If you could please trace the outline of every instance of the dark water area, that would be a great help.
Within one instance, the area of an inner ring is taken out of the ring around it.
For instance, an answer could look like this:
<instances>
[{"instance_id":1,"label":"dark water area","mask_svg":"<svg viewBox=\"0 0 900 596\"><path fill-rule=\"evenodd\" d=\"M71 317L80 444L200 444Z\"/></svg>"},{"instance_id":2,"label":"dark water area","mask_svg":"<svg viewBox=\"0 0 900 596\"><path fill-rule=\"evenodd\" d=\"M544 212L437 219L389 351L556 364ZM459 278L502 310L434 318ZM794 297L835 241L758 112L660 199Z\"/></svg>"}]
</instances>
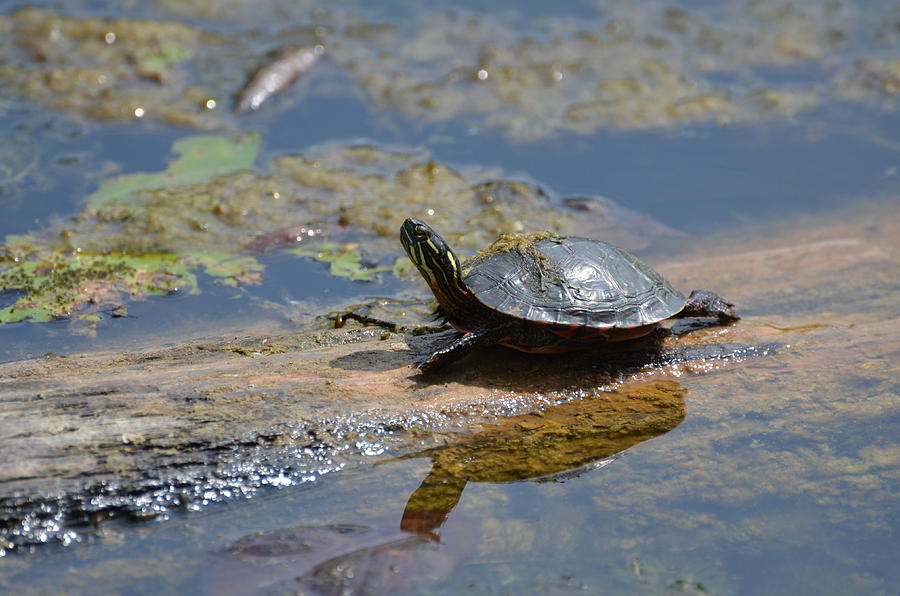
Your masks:
<instances>
[{"instance_id":1,"label":"dark water area","mask_svg":"<svg viewBox=\"0 0 900 596\"><path fill-rule=\"evenodd\" d=\"M900 384L889 338L876 346L848 341L847 375L835 370L824 347L813 363L762 359L736 371L678 379L686 394L684 420L671 431L613 454L603 454L571 474L510 481L470 478L440 528L441 539L404 542L404 510L433 465L427 457L379 462L317 476L146 522L112 520L66 545L33 546L0 557L0 592L23 594L341 593L502 594L892 594L900 583L897 567L900 476ZM814 107L786 115L728 121L718 116L635 127L600 124L593 130L554 129L543 137L522 139L473 108L440 120L374 97L335 58L259 111L240 118L225 115L212 131L147 119L111 122L0 90L0 237L38 232L78 215L104 179L125 174L163 171L171 161L173 142L198 133L261 133L257 165L330 143L366 143L397 150L425 148L434 161L461 171L476 166L539 185L557 205L564 196L602 196L684 234L636 252L651 259L674 260L696 242L732 249L731 234L745 242L757 230L830 213L900 205L900 118L896 93L873 98L822 95ZM0 362L170 343L263 325L272 329L325 328L327 314L374 297L426 298L424 286L386 271L365 282L332 275L326 262L277 250L257 256L265 270L260 283L232 286L211 274L197 273L200 294L180 290L128 303L125 317L102 308L94 334L74 334L67 320L0 324ZM238 19L212 19L216 3L198 3L181 15L172 2L46 2L39 7L69 16L128 16L170 19L217 31L279 30L270 14L245 27ZM894 321L899 313L886 280L874 280L872 292L835 305L816 295L806 311L792 289L773 289L772 302L810 318L836 312ZM445 6L510 22L560 18L591 19L608 8L588 1L564 7L529 1L487 9L480 3L459 1ZM704 81L758 80L773 86L813 81L816 89L838 84L822 80L823 65L753 67L742 62ZM409 27L426 9L401 2L386 7L377 17ZM879 9L900 28L900 5L876 2L850 4L859 13ZM346 577L344 593L319 577L349 570L368 576L368 584ZM860 49L821 58L831 68L854 63ZM886 32L874 45L873 57L900 48ZM378 254L369 265L390 268L402 251L398 240L393 255ZM0 291L0 310L14 304L23 294L16 289ZM403 570L404 582L380 575L387 568ZM12 13L23 4L0 2L0 16ZM798 369L811 371L806 383L790 380ZM256 3L225 2L243 14ZM850 335L856 318L832 332ZM746 309L751 316L767 310L756 303Z\"/></svg>"},{"instance_id":2,"label":"dark water area","mask_svg":"<svg viewBox=\"0 0 900 596\"><path fill-rule=\"evenodd\" d=\"M763 222L833 207L856 193L879 194L896 188L897 180L886 179L886 173L896 161L895 150L879 146L854 134L835 134L823 140L804 127L779 124L759 129L704 128L673 137L650 132L625 135L595 135L589 144L581 137L511 147L489 146L483 159L490 155L506 169L524 171L564 195L602 194L632 209L650 214L676 229L698 236L743 223ZM447 151L435 150L449 161L460 161L485 149L483 136L469 146L459 142ZM885 117L877 128L888 131L900 126L896 117Z\"/></svg>"}]
</instances>

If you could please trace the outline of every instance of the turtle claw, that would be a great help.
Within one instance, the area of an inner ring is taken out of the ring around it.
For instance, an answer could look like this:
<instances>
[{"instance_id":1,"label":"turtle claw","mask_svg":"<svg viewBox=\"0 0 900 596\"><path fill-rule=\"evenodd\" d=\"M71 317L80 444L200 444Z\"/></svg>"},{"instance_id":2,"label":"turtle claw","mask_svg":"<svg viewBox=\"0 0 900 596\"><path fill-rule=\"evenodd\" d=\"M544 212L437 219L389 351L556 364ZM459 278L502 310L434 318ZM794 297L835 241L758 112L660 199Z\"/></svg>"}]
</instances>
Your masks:
<instances>
[{"instance_id":1,"label":"turtle claw","mask_svg":"<svg viewBox=\"0 0 900 596\"><path fill-rule=\"evenodd\" d=\"M424 359L419 359L414 362L415 369L416 367L420 373L427 374L432 368L435 362L430 358L422 358Z\"/></svg>"},{"instance_id":2,"label":"turtle claw","mask_svg":"<svg viewBox=\"0 0 900 596\"><path fill-rule=\"evenodd\" d=\"M441 358L441 351L439 350L438 352L421 355L413 361L413 365L418 371L421 374L427 375L440 369L454 359Z\"/></svg>"}]
</instances>

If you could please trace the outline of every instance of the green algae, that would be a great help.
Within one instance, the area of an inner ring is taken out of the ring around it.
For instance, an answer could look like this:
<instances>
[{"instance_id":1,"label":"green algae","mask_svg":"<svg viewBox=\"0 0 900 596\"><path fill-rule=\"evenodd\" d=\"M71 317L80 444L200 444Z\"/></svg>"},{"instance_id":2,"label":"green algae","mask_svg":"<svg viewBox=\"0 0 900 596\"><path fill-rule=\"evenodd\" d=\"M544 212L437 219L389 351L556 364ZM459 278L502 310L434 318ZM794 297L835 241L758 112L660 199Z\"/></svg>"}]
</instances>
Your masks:
<instances>
[{"instance_id":1,"label":"green algae","mask_svg":"<svg viewBox=\"0 0 900 596\"><path fill-rule=\"evenodd\" d=\"M357 281L373 281L379 273L393 270L391 267L383 266L370 267L363 264L359 252L359 246L354 243L341 244L327 243L317 246L298 247L290 251L300 257L311 257L320 262L329 263L329 273L336 277L343 277Z\"/></svg>"},{"instance_id":2,"label":"green algae","mask_svg":"<svg viewBox=\"0 0 900 596\"><path fill-rule=\"evenodd\" d=\"M552 239L558 241L562 240L558 235L546 230L541 231L517 234L503 234L496 240L487 247L477 252L475 256L484 257L499 252L517 252L521 254L533 254L537 259L537 252L534 246L537 242L547 239Z\"/></svg>"},{"instance_id":3,"label":"green algae","mask_svg":"<svg viewBox=\"0 0 900 596\"><path fill-rule=\"evenodd\" d=\"M374 267L368 268L363 265L360 260L360 256L352 251L341 252L333 255L328 255L323 259L330 264L330 273L335 276L340 277L344 277L355 280L371 281L376 274L385 271L390 271L391 267ZM322 259L322 253L318 253L317 259Z\"/></svg>"},{"instance_id":4,"label":"green algae","mask_svg":"<svg viewBox=\"0 0 900 596\"><path fill-rule=\"evenodd\" d=\"M178 139L172 146L172 159L163 171L130 173L107 178L85 200L84 209L72 218L26 235L10 235L0 249L0 291L19 291L14 303L4 308L0 324L28 320L39 322L68 317L77 318L82 329L93 329L99 312L122 313L126 302L175 291L200 292L196 275L201 270L219 284L237 288L262 283L265 268L258 256L276 250L328 264L329 274L355 281L371 281L384 272L415 277L397 256L397 230L404 217L415 216L446 224L449 238L464 251L484 245L499 235L547 226L571 235L581 221L573 209L556 206L536 184L500 178L498 171L471 167L459 170L437 163L424 150L392 151L369 145L325 145L297 155L281 155L264 164L255 163L261 144L258 134L235 136L200 135ZM604 220L601 208L592 225L613 229L615 222Z\"/></svg>"},{"instance_id":5,"label":"green algae","mask_svg":"<svg viewBox=\"0 0 900 596\"><path fill-rule=\"evenodd\" d=\"M25 294L12 305L0 310L0 324L29 320L43 322L74 314L88 321L99 322L93 312L75 312L86 307L110 309L121 303L125 294L133 299L152 294L166 294L186 287L195 292L197 287L196 278L188 265L178 262L176 255L64 255L48 253L38 260L21 261L0 271L0 286L4 291L17 290Z\"/></svg>"},{"instance_id":6,"label":"green algae","mask_svg":"<svg viewBox=\"0 0 900 596\"><path fill-rule=\"evenodd\" d=\"M193 251L180 251L184 246L168 243L126 227L118 239L109 229L113 221L137 220L142 214L144 224L153 211L140 203L142 191L180 185L210 178L216 174L252 166L259 148L259 135L248 135L235 139L216 136L201 136L182 139L174 144L173 150L179 157L163 172L124 175L104 182L98 191L87 198L88 208L64 227L33 234L8 236L0 252L0 290L23 293L13 304L0 310L0 324L24 321L45 322L58 318L75 317L74 331L90 334L100 319L96 313L105 310L120 312L124 302L177 291L200 292L195 272L200 267L226 284L260 283L262 266L253 258L224 251L204 251L195 242ZM118 209L116 217L108 217L112 208Z\"/></svg>"},{"instance_id":7,"label":"green algae","mask_svg":"<svg viewBox=\"0 0 900 596\"><path fill-rule=\"evenodd\" d=\"M488 246L478 251L475 258L479 262L489 257L493 254L515 252L522 256L526 257L537 265L539 269L543 270L547 261L546 256L535 247L536 243L548 239L558 243L564 240L555 233L545 230L541 231L516 234L504 234ZM473 263L466 263L468 269L470 269Z\"/></svg>"},{"instance_id":8,"label":"green algae","mask_svg":"<svg viewBox=\"0 0 900 596\"><path fill-rule=\"evenodd\" d=\"M383 28L377 36L353 34L348 27L340 44L333 44L332 59L345 64L370 94L375 104L431 121L445 121L464 115L473 127L499 127L515 138L536 141L566 130L587 135L599 129L661 129L703 123L724 125L789 117L835 99L868 100L881 94L896 95L896 70L880 58L883 43L896 43L896 34L887 20L856 5L816 2L802 4L761 1L729 2L705 9L654 2L604 4L594 17L517 20L509 16L475 15L460 11L423 15L412 27ZM796 76L806 69L828 71L826 85Z\"/></svg>"},{"instance_id":9,"label":"green algae","mask_svg":"<svg viewBox=\"0 0 900 596\"><path fill-rule=\"evenodd\" d=\"M213 175L252 167L258 154L260 146L260 134L252 133L236 138L213 135L186 137L173 142L172 153L177 156L165 171L157 173L138 173L124 175L104 181L96 192L88 197L87 205L90 210L98 210L109 204L126 198L136 191L163 188L190 184L208 179Z\"/></svg>"},{"instance_id":10,"label":"green algae","mask_svg":"<svg viewBox=\"0 0 900 596\"><path fill-rule=\"evenodd\" d=\"M217 279L220 284L236 287L243 285L256 285L262 282L262 275L265 267L253 257L249 256L236 255L225 252L217 253L197 253L185 256L183 260L191 266L202 266L205 273Z\"/></svg>"},{"instance_id":11,"label":"green algae","mask_svg":"<svg viewBox=\"0 0 900 596\"><path fill-rule=\"evenodd\" d=\"M135 55L137 67L145 76L154 76L161 81L167 75L168 69L191 58L192 52L181 44L165 41L156 47L137 51Z\"/></svg>"},{"instance_id":12,"label":"green algae","mask_svg":"<svg viewBox=\"0 0 900 596\"><path fill-rule=\"evenodd\" d=\"M552 205L546 193L535 184L504 179L499 171L474 167L458 170L436 162L423 152L396 152L363 145L353 146L326 146L323 151L311 151L312 155L286 155L275 158L271 164L273 175L287 176L294 183L307 189L305 206L313 217L313 221L337 217L336 223L365 235L380 247L396 251L398 229L405 218L415 217L427 220L435 227L445 231L445 237L455 246L471 249L483 247L502 234L546 227L565 231L573 228L578 220L572 211Z\"/></svg>"}]
</instances>

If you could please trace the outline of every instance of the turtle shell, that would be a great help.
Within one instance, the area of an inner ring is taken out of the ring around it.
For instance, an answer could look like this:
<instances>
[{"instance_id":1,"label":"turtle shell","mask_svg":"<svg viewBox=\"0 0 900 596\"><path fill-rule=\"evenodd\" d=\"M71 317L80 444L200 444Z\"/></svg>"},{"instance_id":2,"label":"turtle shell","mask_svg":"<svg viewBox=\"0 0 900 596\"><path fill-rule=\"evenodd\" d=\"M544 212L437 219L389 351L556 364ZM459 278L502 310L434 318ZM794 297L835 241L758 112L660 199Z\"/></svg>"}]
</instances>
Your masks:
<instances>
[{"instance_id":1,"label":"turtle shell","mask_svg":"<svg viewBox=\"0 0 900 596\"><path fill-rule=\"evenodd\" d=\"M657 272L624 250L603 242L584 238L570 237L538 240L526 250L491 251L468 261L463 268L463 281L479 301L493 311L509 316L537 323L596 328L632 328L656 323L679 313L685 305L685 297Z\"/></svg>"}]
</instances>

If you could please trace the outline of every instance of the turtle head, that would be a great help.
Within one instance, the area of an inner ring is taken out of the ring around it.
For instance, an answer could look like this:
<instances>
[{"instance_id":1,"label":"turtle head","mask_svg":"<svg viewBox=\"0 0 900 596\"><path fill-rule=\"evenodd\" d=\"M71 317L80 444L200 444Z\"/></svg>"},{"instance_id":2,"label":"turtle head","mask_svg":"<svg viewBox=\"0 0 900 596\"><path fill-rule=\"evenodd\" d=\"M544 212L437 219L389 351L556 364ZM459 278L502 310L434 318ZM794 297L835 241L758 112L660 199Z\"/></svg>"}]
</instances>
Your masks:
<instances>
[{"instance_id":1,"label":"turtle head","mask_svg":"<svg viewBox=\"0 0 900 596\"><path fill-rule=\"evenodd\" d=\"M459 295L468 293L462 280L460 261L442 238L428 224L413 218L407 218L401 227L400 232L401 243L410 259L416 266L429 285L439 302L446 308L452 308L454 304L459 302Z\"/></svg>"}]
</instances>

